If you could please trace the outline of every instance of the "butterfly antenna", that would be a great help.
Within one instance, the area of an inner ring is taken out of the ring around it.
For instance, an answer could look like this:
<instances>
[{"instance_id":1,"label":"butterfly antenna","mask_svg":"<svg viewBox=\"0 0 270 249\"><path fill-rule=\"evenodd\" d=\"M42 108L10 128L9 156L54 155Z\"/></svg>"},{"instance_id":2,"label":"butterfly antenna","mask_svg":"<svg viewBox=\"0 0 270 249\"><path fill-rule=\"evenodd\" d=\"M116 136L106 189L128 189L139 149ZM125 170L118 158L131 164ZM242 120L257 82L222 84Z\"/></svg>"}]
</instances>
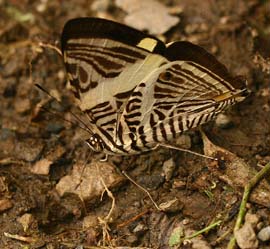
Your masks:
<instances>
[{"instance_id":1,"label":"butterfly antenna","mask_svg":"<svg viewBox=\"0 0 270 249\"><path fill-rule=\"evenodd\" d=\"M76 125L80 128L86 131L87 132L89 132L89 129L81 126L80 127L80 123L79 125L69 120L64 118L58 113L52 111L44 107L41 107L41 109L45 111L54 116L55 116L60 119L71 124Z\"/></svg>"},{"instance_id":2,"label":"butterfly antenna","mask_svg":"<svg viewBox=\"0 0 270 249\"><path fill-rule=\"evenodd\" d=\"M92 130L88 127L84 121L82 120L75 114L71 111L69 111L74 118L81 124L83 124L84 127L83 127L79 125L80 128L86 131L92 135L94 135L93 134ZM41 107L42 109L51 114L54 115L67 122L76 125L73 122L64 118L58 113L52 111L44 107ZM35 86L44 92L51 98L56 101L56 102L61 104L61 103L57 98L52 95L44 88L40 85L39 84L35 84Z\"/></svg>"}]
</instances>

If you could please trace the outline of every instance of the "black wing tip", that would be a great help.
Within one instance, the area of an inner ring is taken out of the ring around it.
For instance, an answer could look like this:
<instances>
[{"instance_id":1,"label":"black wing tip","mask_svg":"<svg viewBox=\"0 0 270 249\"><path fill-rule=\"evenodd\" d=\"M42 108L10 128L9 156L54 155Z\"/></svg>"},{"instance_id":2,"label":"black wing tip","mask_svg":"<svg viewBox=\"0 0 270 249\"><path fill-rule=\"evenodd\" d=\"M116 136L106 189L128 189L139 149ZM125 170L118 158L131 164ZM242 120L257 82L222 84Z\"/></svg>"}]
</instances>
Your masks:
<instances>
[{"instance_id":1,"label":"black wing tip","mask_svg":"<svg viewBox=\"0 0 270 249\"><path fill-rule=\"evenodd\" d=\"M62 53L65 48L68 40L74 38L82 38L89 37L106 38L114 40L135 46L144 38L151 38L156 40L157 44L153 52L158 53L163 53L166 47L164 43L155 37L121 23L106 19L93 17L81 17L69 20L68 20L64 26L61 39L62 47Z\"/></svg>"}]
</instances>

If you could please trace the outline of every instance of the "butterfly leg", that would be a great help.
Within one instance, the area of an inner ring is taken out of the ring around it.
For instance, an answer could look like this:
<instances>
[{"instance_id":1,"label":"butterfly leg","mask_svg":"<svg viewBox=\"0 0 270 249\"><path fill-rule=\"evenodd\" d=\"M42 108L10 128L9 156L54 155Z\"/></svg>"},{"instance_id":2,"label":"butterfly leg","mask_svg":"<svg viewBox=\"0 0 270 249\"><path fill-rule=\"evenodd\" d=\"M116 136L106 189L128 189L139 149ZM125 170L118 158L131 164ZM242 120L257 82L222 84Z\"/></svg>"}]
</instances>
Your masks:
<instances>
[{"instance_id":1,"label":"butterfly leg","mask_svg":"<svg viewBox=\"0 0 270 249\"><path fill-rule=\"evenodd\" d=\"M204 155L190 150L175 146L169 144L159 143L159 145L164 147L172 149L181 151L191 153L189 154L194 154L194 155L209 159L217 161L218 159L213 157Z\"/></svg>"}]
</instances>

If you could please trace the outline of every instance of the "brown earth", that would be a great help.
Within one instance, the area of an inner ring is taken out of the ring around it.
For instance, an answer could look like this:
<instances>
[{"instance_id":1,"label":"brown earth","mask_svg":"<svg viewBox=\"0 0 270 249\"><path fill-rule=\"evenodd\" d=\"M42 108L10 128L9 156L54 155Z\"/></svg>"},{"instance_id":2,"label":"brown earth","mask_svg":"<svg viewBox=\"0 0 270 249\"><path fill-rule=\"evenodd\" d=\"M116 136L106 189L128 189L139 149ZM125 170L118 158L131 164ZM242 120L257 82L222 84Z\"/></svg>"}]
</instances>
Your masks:
<instances>
[{"instance_id":1,"label":"brown earth","mask_svg":"<svg viewBox=\"0 0 270 249\"><path fill-rule=\"evenodd\" d=\"M168 30L161 38L168 42L176 40L188 40L203 47L215 55L235 75L245 75L251 94L245 101L228 110L224 119L229 119L229 125L224 128L221 121L209 123L203 127L209 139L226 151L232 152L219 163L184 152L161 148L143 155L127 157L110 157L107 162L99 162L100 156L92 153L83 141L87 134L83 134L69 111L82 115L74 103L73 96L66 87L66 76L61 56L46 43L59 47L60 36L64 23L71 18L82 16L101 16L123 22L127 14L112 1L99 1L93 5L93 1L46 1L12 0L0 2L0 101L1 105L0 116L0 248L75 248L90 248L94 246L168 248L171 236L180 228L187 234L200 230L216 221L220 221L220 225L190 241L185 241L180 248L226 248L235 220L244 187L251 175L270 161L270 28L270 1L259 1L207 0L203 1L185 0L159 1L170 8L180 20L178 24ZM270 224L269 183L265 182L265 186L256 191L248 205L248 211L256 221L253 230L255 234ZM200 153L205 150L199 130L188 131L185 137L180 137L177 142ZM123 170L141 186L148 190L155 202L166 206L163 211L158 210L145 192L121 174ZM45 93L35 87L36 82L61 100L61 104L51 100ZM269 242L258 241L255 236L254 242L260 248L269 248ZM231 166L236 160L242 167L230 172ZM112 192L103 193L105 184Z\"/></svg>"}]
</instances>

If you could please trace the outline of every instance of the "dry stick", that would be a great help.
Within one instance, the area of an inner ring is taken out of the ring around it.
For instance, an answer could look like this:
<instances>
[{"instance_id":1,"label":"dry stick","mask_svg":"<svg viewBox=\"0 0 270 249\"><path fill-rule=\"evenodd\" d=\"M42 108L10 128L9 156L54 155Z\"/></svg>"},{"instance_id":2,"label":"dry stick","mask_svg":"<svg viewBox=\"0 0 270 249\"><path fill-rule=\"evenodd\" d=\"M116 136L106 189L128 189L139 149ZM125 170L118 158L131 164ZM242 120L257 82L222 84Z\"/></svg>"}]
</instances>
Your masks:
<instances>
[{"instance_id":1,"label":"dry stick","mask_svg":"<svg viewBox=\"0 0 270 249\"><path fill-rule=\"evenodd\" d=\"M246 205L252 190L266 175L270 173L270 162L254 176L245 187L241 203L238 214L236 222L234 228L234 233L239 230L243 222L245 214L246 214ZM234 249L236 244L236 240L234 235L233 235L227 247L227 249Z\"/></svg>"},{"instance_id":2,"label":"dry stick","mask_svg":"<svg viewBox=\"0 0 270 249\"><path fill-rule=\"evenodd\" d=\"M149 210L146 210L142 212L128 220L118 225L117 224L117 228L120 228L125 226L131 223L132 222L133 222L141 217L146 214Z\"/></svg>"},{"instance_id":3,"label":"dry stick","mask_svg":"<svg viewBox=\"0 0 270 249\"><path fill-rule=\"evenodd\" d=\"M33 243L37 241L37 238L29 237L21 236L16 234L12 234L5 232L4 231L4 236L6 236L6 237L20 241L26 242L29 243Z\"/></svg>"},{"instance_id":4,"label":"dry stick","mask_svg":"<svg viewBox=\"0 0 270 249\"><path fill-rule=\"evenodd\" d=\"M153 199L150 193L144 188L134 181L131 177L127 175L125 171L122 171L123 174L135 185L147 194L152 202L156 208L157 210L162 211L158 206L154 200Z\"/></svg>"},{"instance_id":5,"label":"dry stick","mask_svg":"<svg viewBox=\"0 0 270 249\"><path fill-rule=\"evenodd\" d=\"M108 225L108 221L109 222L112 215L112 213L115 207L115 199L112 193L108 188L101 175L100 174L99 169L96 164L96 167L101 181L103 186L105 189L102 194L101 196L101 200L105 191L112 200L112 204L110 210L108 214L105 218L98 217L98 219L101 225L102 225L103 235L103 245L105 245L106 239L106 237L109 242L110 238L110 234L109 233L110 229Z\"/></svg>"},{"instance_id":6,"label":"dry stick","mask_svg":"<svg viewBox=\"0 0 270 249\"><path fill-rule=\"evenodd\" d=\"M57 47L51 44L47 43L40 42L37 44L41 47L45 48L49 48L55 51L61 56L62 56L62 54L61 50Z\"/></svg>"}]
</instances>

